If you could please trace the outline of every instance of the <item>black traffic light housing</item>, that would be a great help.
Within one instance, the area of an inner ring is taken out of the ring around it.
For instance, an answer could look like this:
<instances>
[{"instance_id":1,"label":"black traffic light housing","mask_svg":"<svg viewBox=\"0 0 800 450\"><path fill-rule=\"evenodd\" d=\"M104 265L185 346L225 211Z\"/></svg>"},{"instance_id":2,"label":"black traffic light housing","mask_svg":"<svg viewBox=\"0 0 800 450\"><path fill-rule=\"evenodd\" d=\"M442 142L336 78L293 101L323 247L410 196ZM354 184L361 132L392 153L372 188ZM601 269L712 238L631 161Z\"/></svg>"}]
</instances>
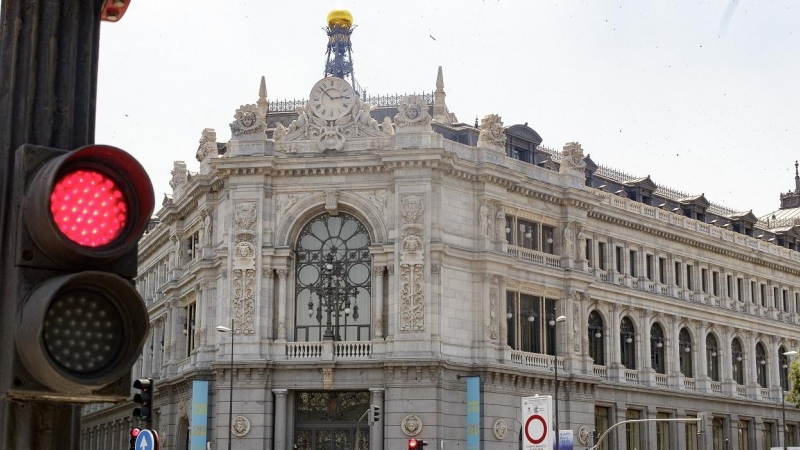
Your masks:
<instances>
[{"instance_id":1,"label":"black traffic light housing","mask_svg":"<svg viewBox=\"0 0 800 450\"><path fill-rule=\"evenodd\" d=\"M428 444L425 440L415 439L413 438L408 440L408 450L423 450L425 446L429 445Z\"/></svg>"},{"instance_id":2,"label":"black traffic light housing","mask_svg":"<svg viewBox=\"0 0 800 450\"><path fill-rule=\"evenodd\" d=\"M1 318L3 326L13 331L14 341L1 343L3 353L10 355L10 386L2 386L8 398L21 401L36 400L76 403L125 401L129 397L130 372L140 353L149 328L149 318L145 305L132 282L137 270L137 244L150 219L155 203L151 183L144 169L132 156L114 147L93 145L70 151L24 144L16 151L10 225L14 227L14 256L11 282L13 294L7 301L14 302L13 313ZM63 212L81 226L68 228L64 221L57 223ZM85 207L76 205L75 198L83 199L92 194ZM104 241L90 239L93 233L109 237ZM114 220L113 235L104 227ZM112 213L99 214L110 204ZM75 233L84 233L88 240L80 240ZM86 184L65 185L77 179Z\"/></svg>"},{"instance_id":3,"label":"black traffic light housing","mask_svg":"<svg viewBox=\"0 0 800 450\"><path fill-rule=\"evenodd\" d=\"M144 378L142 379L137 379L133 384L133 388L140 390L140 392L135 394L133 398L134 403L138 403L140 406L134 409L132 416L148 422L152 422L152 403L154 384L154 380L151 378Z\"/></svg>"},{"instance_id":4,"label":"black traffic light housing","mask_svg":"<svg viewBox=\"0 0 800 450\"><path fill-rule=\"evenodd\" d=\"M131 428L130 433L129 445L129 450L136 450L135 448L135 444L139 434L141 430L138 428Z\"/></svg>"},{"instance_id":5,"label":"black traffic light housing","mask_svg":"<svg viewBox=\"0 0 800 450\"><path fill-rule=\"evenodd\" d=\"M377 405L372 405L371 408L372 422L378 422L380 421L381 413L381 407Z\"/></svg>"}]
</instances>

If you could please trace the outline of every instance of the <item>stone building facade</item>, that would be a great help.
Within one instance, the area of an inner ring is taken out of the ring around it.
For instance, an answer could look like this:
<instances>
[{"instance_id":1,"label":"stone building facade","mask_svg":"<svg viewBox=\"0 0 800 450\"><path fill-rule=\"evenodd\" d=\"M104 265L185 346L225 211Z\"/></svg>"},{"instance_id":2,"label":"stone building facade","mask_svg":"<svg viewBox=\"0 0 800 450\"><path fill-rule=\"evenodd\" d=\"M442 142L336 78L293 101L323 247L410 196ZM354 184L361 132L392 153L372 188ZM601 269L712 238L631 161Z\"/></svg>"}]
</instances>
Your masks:
<instances>
[{"instance_id":1,"label":"stone building facade","mask_svg":"<svg viewBox=\"0 0 800 450\"><path fill-rule=\"evenodd\" d=\"M504 127L498 115L487 115L478 126L460 123L446 107L441 69L434 94L373 100L378 108L356 93L350 105L336 104L333 116L312 105L333 88L343 95L350 85L326 77L311 90L309 103L268 102L263 80L258 101L236 110L229 142L217 142L215 130L203 130L196 155L200 171L189 172L184 162L173 163L172 195L166 197L141 244L137 285L150 311L151 331L133 377L155 378L155 424L166 450L189 449L192 437L203 433L213 449L226 449L230 423L234 449L355 448L357 424L370 404L382 407L382 420L372 426L360 421L359 449L403 448L409 436L428 440L429 448L466 449L466 376L481 376L481 442L484 449L516 449L521 447L520 397L555 394L554 365L558 368L560 429L574 432L575 449L591 445L590 433L631 418L677 418L709 413L706 424L668 422L623 426L611 433L609 449L763 449L783 445L781 396L787 387L785 351L796 350L800 318L800 256L792 227L776 229L749 213L730 211L707 201L595 164L577 143L567 143L560 152L541 147L542 138L526 124ZM84 415L83 449L127 449L132 404L91 406ZM193 422L196 381L207 381L206 429ZM800 443L800 414L792 407L786 409L788 444ZM233 327L234 334L219 332L217 326Z\"/></svg>"}]
</instances>

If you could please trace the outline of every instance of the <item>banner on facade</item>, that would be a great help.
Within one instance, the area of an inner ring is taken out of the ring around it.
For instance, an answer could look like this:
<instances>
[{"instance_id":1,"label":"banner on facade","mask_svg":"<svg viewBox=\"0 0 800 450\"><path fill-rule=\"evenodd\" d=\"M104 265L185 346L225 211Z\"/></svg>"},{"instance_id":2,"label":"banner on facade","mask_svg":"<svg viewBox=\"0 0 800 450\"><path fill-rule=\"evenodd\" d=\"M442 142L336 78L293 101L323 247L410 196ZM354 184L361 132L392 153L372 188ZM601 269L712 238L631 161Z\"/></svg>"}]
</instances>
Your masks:
<instances>
[{"instance_id":1,"label":"banner on facade","mask_svg":"<svg viewBox=\"0 0 800 450\"><path fill-rule=\"evenodd\" d=\"M552 396L534 396L521 398L523 445L523 450L548 450L555 445L554 433L551 432L551 426L552 422L551 413L552 409Z\"/></svg>"},{"instance_id":2,"label":"banner on facade","mask_svg":"<svg viewBox=\"0 0 800 450\"><path fill-rule=\"evenodd\" d=\"M191 450L206 450L207 433L208 389L208 381L202 380L194 380L192 388L192 408L190 434L190 438Z\"/></svg>"},{"instance_id":3,"label":"banner on facade","mask_svg":"<svg viewBox=\"0 0 800 450\"><path fill-rule=\"evenodd\" d=\"M466 431L467 441L467 450L480 450L481 440L481 430L480 426L481 414L480 383L480 377L474 376L466 377L467 395L467 399L466 403L467 409Z\"/></svg>"},{"instance_id":4,"label":"banner on facade","mask_svg":"<svg viewBox=\"0 0 800 450\"><path fill-rule=\"evenodd\" d=\"M559 430L559 446L556 450L573 450L574 444L574 436L572 430Z\"/></svg>"}]
</instances>

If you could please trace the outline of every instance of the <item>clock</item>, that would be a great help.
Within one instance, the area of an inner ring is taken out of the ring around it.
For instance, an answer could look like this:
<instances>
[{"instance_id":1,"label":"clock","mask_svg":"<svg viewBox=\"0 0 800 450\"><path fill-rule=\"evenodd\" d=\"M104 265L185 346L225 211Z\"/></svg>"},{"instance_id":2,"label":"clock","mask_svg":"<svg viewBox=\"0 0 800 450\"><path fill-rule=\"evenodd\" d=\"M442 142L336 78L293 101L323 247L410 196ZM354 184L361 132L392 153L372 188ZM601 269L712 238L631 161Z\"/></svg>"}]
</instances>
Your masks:
<instances>
[{"instance_id":1,"label":"clock","mask_svg":"<svg viewBox=\"0 0 800 450\"><path fill-rule=\"evenodd\" d=\"M357 95L350 85L345 80L335 77L326 77L317 82L311 90L309 103L314 115L328 121L336 120L350 113L357 100Z\"/></svg>"}]
</instances>

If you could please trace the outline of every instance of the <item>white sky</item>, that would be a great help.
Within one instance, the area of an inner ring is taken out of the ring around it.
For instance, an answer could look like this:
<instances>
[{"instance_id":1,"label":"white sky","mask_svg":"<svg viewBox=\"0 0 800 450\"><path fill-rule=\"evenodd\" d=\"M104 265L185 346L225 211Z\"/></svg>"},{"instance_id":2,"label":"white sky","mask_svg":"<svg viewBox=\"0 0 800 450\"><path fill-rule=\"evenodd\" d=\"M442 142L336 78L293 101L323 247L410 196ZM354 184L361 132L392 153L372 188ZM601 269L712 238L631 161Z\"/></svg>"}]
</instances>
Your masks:
<instances>
[{"instance_id":1,"label":"white sky","mask_svg":"<svg viewBox=\"0 0 800 450\"><path fill-rule=\"evenodd\" d=\"M353 35L355 76L370 94L429 92L434 89L437 66L443 66L447 106L463 122L474 123L475 117L497 112L507 126L526 122L544 138L543 145L560 149L566 141L579 141L595 162L692 194L704 193L710 201L761 215L779 207L779 193L794 189L794 167L800 135L800 27L799 1L571 1L551 2L520 0L293 2L226 0L134 0L121 22L102 26L96 142L120 146L140 159L153 180L158 204L168 186L173 160L184 160L194 172L199 166L194 156L203 128L215 128L220 143L230 138L229 125L238 106L257 101L260 77L265 74L269 99L306 98L312 85L323 75L326 49L325 18L333 7L348 7L358 26Z\"/></svg>"}]
</instances>

